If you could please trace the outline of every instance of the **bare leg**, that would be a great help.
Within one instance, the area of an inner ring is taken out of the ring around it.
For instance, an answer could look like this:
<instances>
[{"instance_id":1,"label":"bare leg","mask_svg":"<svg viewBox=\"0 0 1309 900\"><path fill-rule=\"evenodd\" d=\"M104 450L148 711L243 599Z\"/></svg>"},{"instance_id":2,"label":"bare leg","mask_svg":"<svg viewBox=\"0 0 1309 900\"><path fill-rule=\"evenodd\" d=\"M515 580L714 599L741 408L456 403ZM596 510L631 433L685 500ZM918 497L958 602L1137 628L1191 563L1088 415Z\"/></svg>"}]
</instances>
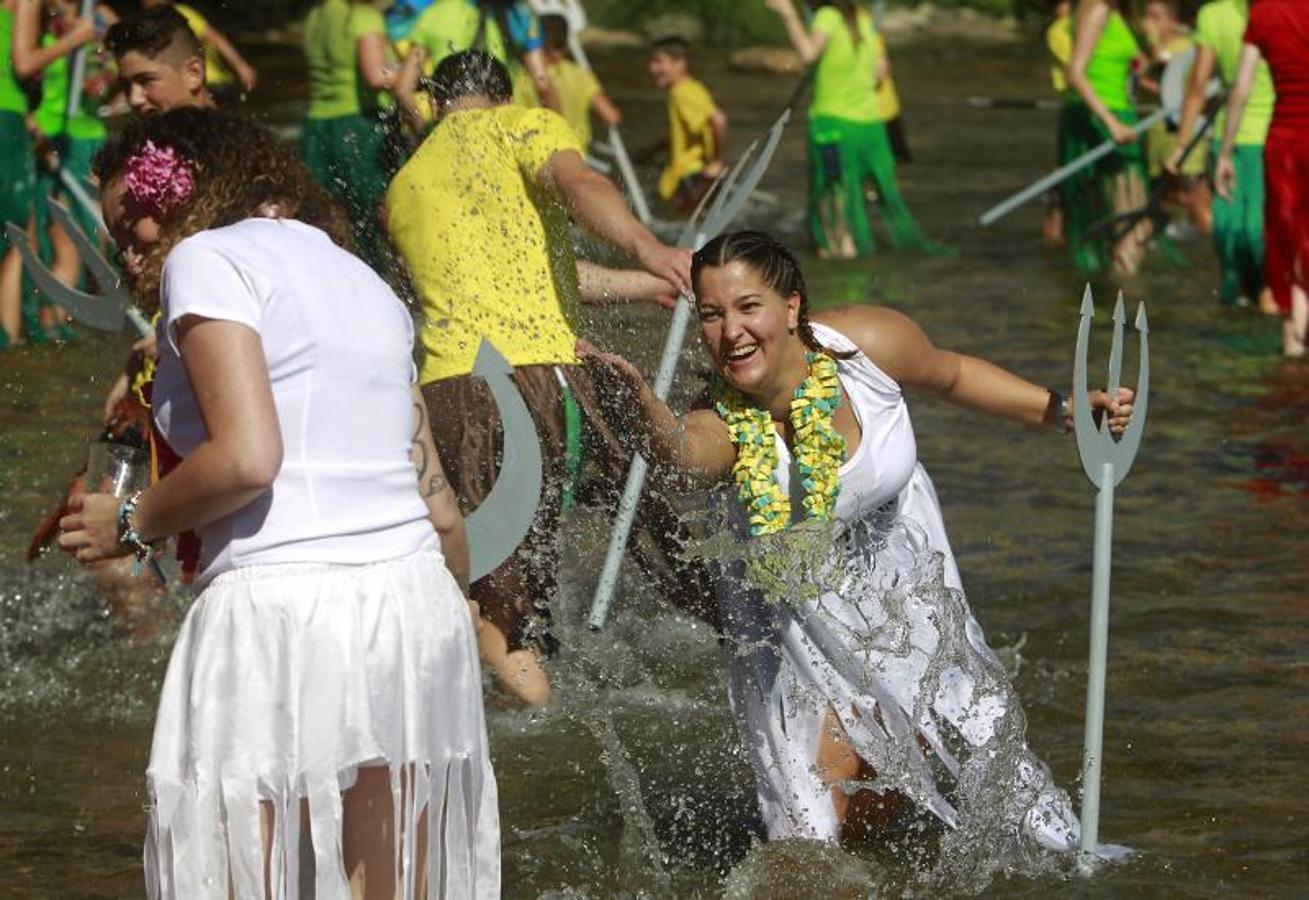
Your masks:
<instances>
[{"instance_id":1,"label":"bare leg","mask_svg":"<svg viewBox=\"0 0 1309 900\"><path fill-rule=\"evenodd\" d=\"M0 325L12 343L21 338L21 321L22 260L17 248L11 247L0 263ZM29 239L35 227L35 222L33 218L28 224Z\"/></svg>"},{"instance_id":2,"label":"bare leg","mask_svg":"<svg viewBox=\"0 0 1309 900\"><path fill-rule=\"evenodd\" d=\"M1043 222L1043 239L1046 246L1053 248L1062 247L1066 242L1064 226L1064 216L1062 207L1051 202L1045 207Z\"/></svg>"},{"instance_id":3,"label":"bare leg","mask_svg":"<svg viewBox=\"0 0 1309 900\"><path fill-rule=\"evenodd\" d=\"M1258 308L1260 312L1267 315L1280 316L1280 310L1276 303L1272 289L1266 286L1260 293L1258 299Z\"/></svg>"},{"instance_id":4,"label":"bare leg","mask_svg":"<svg viewBox=\"0 0 1309 900\"><path fill-rule=\"evenodd\" d=\"M1144 219L1124 235L1113 249L1114 269L1122 275L1133 275L1138 270L1144 255L1145 247L1153 231L1152 225L1148 219ZM1144 184L1134 172L1115 178L1113 209L1120 214L1140 208L1146 201Z\"/></svg>"},{"instance_id":5,"label":"bare leg","mask_svg":"<svg viewBox=\"0 0 1309 900\"><path fill-rule=\"evenodd\" d=\"M1306 356L1307 327L1309 329L1309 297L1304 288L1297 285L1292 287L1290 315L1283 320L1283 352L1286 357L1298 358Z\"/></svg>"},{"instance_id":6,"label":"bare leg","mask_svg":"<svg viewBox=\"0 0 1309 900\"><path fill-rule=\"evenodd\" d=\"M352 895L357 900L393 900L397 893L396 872L396 836L394 832L394 807L389 770L384 767L359 768L356 782L343 796L343 853Z\"/></svg>"},{"instance_id":7,"label":"bare leg","mask_svg":"<svg viewBox=\"0 0 1309 900\"><path fill-rule=\"evenodd\" d=\"M878 793L865 788L850 794L846 784L853 781L871 782L877 774L856 752L834 711L829 710L824 720L815 766L823 782L831 786L832 803L840 826L842 843L850 843L881 832L908 806L908 800L896 791Z\"/></svg>"},{"instance_id":8,"label":"bare leg","mask_svg":"<svg viewBox=\"0 0 1309 900\"><path fill-rule=\"evenodd\" d=\"M509 651L507 637L496 626L482 617L475 603L470 602L469 606L474 620L480 654L483 662L496 678L501 687L529 706L541 706L548 702L551 696L551 687L540 657L534 649L524 649Z\"/></svg>"},{"instance_id":9,"label":"bare leg","mask_svg":"<svg viewBox=\"0 0 1309 900\"><path fill-rule=\"evenodd\" d=\"M81 260L77 248L61 226L52 222L48 230L48 234L53 252L51 272L60 283L68 287L76 287L81 269ZM44 328L48 328L67 320L67 312L56 306L44 306L41 310L41 323Z\"/></svg>"}]
</instances>

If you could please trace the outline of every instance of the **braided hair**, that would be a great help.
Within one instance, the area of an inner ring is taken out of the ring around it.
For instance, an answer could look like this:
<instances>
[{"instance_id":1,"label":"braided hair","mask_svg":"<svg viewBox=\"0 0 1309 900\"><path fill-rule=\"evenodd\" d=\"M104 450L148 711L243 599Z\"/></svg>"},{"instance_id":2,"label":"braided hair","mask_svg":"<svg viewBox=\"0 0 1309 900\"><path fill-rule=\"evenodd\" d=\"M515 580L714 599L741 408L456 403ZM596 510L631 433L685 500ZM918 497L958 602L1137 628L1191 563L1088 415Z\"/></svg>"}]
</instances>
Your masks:
<instances>
[{"instance_id":1,"label":"braided hair","mask_svg":"<svg viewBox=\"0 0 1309 900\"><path fill-rule=\"evenodd\" d=\"M809 316L809 299L803 275L794 254L780 241L764 231L742 230L723 234L712 240L694 254L692 264L692 286L698 293L703 270L710 267L719 268L734 262L741 262L758 275L770 288L783 297L794 295L801 297L796 331L808 350L841 359L851 358L858 353L835 351L822 345L815 336Z\"/></svg>"}]
</instances>

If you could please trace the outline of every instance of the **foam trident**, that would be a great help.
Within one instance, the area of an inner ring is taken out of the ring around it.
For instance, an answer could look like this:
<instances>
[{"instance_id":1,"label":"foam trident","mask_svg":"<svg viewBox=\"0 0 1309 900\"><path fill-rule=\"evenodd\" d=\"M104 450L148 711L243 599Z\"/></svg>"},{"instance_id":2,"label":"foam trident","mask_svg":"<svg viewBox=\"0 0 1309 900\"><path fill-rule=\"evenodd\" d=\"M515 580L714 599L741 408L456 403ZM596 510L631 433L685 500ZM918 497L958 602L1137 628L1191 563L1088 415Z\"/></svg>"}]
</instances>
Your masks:
<instances>
[{"instance_id":1,"label":"foam trident","mask_svg":"<svg viewBox=\"0 0 1309 900\"><path fill-rule=\"evenodd\" d=\"M767 169L790 117L789 105L764 136L754 141L731 170L721 176L688 221L678 240L678 247L698 250L725 229L742 210ZM588 623L593 630L601 629L607 620L639 500L648 470L648 462L638 453L634 458L620 503L606 558L594 596ZM662 401L669 393L693 311L691 298L683 295L677 301L653 387L654 392Z\"/></svg>"},{"instance_id":2,"label":"foam trident","mask_svg":"<svg viewBox=\"0 0 1309 900\"><path fill-rule=\"evenodd\" d=\"M1078 450L1086 474L1098 490L1095 519L1090 647L1082 776L1082 802L1080 843L1083 865L1091 863L1098 844L1108 628L1115 487L1128 475L1139 448L1146 420L1149 390L1148 327L1144 303L1139 306L1134 327L1140 334L1139 370L1132 418L1120 440L1111 435L1107 412L1098 427L1094 423L1088 389L1087 366L1090 328L1094 310L1091 288L1087 286L1082 304L1073 379L1073 411ZM1114 398L1120 389L1126 316L1123 297L1120 291L1113 315L1114 331L1110 355L1107 391Z\"/></svg>"}]
</instances>

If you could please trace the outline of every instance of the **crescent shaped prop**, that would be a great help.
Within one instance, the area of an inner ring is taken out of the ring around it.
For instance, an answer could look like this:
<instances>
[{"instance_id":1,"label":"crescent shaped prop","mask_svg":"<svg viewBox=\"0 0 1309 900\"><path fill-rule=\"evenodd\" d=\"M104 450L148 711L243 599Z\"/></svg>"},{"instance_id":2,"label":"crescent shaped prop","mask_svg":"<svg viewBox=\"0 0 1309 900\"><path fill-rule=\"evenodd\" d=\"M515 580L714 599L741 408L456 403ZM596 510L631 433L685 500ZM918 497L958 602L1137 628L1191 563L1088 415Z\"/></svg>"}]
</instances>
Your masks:
<instances>
[{"instance_id":1,"label":"crescent shaped prop","mask_svg":"<svg viewBox=\"0 0 1309 900\"><path fill-rule=\"evenodd\" d=\"M512 380L513 368L488 339L482 339L472 373L484 379L490 389L502 422L504 451L499 475L492 489L482 503L467 517L465 525L468 538L470 559L470 582L474 582L492 572L511 556L526 537L533 523L540 500L543 480L542 458L539 438L529 408Z\"/></svg>"}]
</instances>

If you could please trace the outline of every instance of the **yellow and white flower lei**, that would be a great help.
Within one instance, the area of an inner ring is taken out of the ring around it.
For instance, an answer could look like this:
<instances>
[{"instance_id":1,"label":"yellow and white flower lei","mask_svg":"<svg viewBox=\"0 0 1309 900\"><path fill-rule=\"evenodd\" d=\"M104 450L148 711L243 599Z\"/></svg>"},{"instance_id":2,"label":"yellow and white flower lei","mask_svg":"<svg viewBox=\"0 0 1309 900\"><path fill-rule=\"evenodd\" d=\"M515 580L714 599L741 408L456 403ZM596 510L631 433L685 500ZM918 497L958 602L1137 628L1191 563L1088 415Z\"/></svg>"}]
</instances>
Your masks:
<instances>
[{"instance_id":1,"label":"yellow and white flower lei","mask_svg":"<svg viewBox=\"0 0 1309 900\"><path fill-rule=\"evenodd\" d=\"M846 442L833 425L833 419L842 397L835 359L823 353L808 353L809 374L792 398L789 417L793 432L794 452L805 496L803 502L805 520L827 521L833 516L840 487L839 470L846 458ZM715 409L727 425L738 455L732 471L740 499L748 512L751 535L760 536L784 531L791 524L791 505L776 476L779 459L776 443L776 427L769 412L754 406L740 393L720 383L715 390Z\"/></svg>"}]
</instances>

